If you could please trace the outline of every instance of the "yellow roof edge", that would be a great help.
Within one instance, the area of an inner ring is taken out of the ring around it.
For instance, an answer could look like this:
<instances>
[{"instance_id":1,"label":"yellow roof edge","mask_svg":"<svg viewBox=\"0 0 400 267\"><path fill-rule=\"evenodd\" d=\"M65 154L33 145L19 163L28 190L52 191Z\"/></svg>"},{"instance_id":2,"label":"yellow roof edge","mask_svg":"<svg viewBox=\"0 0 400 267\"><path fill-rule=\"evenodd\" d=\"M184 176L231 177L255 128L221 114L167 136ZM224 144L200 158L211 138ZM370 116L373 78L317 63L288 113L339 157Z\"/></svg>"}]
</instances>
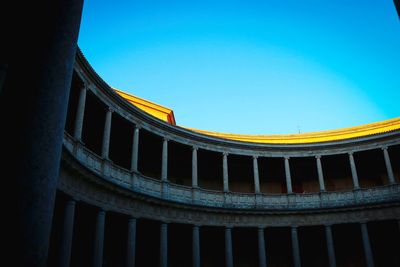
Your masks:
<instances>
[{"instance_id":1,"label":"yellow roof edge","mask_svg":"<svg viewBox=\"0 0 400 267\"><path fill-rule=\"evenodd\" d=\"M134 105L137 105L138 108L155 117L162 120L167 122L173 125L176 125L176 123L173 110L164 106L160 105L139 97L130 94L122 91L116 88L112 88L114 91L122 97L129 102ZM160 113L164 114L164 116L161 116Z\"/></svg>"},{"instance_id":2,"label":"yellow roof edge","mask_svg":"<svg viewBox=\"0 0 400 267\"><path fill-rule=\"evenodd\" d=\"M172 112L173 114L173 110L169 108L155 103L137 96L134 96L128 93L122 91L116 88L112 87L112 89L118 93L118 94L123 95L124 98L131 101L136 102L136 101L145 106L147 106L151 108L155 108L163 111L167 113Z\"/></svg>"},{"instance_id":3,"label":"yellow roof edge","mask_svg":"<svg viewBox=\"0 0 400 267\"><path fill-rule=\"evenodd\" d=\"M199 133L215 137L232 140L239 141L257 143L286 144L316 143L321 142L338 141L353 138L357 138L377 134L384 133L400 129L400 117L386 120L362 125L344 128L314 132L295 134L285 134L263 135L236 134L208 131L196 129L195 128L183 127L184 128Z\"/></svg>"}]
</instances>

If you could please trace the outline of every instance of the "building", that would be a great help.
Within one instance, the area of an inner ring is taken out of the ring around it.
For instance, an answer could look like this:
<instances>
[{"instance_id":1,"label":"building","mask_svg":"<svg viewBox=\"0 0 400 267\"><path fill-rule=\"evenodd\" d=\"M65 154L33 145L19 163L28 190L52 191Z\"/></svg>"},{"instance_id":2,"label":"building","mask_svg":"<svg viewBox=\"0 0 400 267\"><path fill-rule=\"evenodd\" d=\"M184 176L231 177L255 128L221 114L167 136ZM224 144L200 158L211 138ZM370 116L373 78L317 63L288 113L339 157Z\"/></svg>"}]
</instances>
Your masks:
<instances>
[{"instance_id":1,"label":"building","mask_svg":"<svg viewBox=\"0 0 400 267\"><path fill-rule=\"evenodd\" d=\"M265 136L244 136L188 130L174 125L170 116L161 115L157 118L147 113L159 114L154 110L162 110L166 114L173 114L171 110L155 104L138 105L130 95L110 88L92 69L82 53L78 52L73 76L67 120L50 250L50 263L71 262L71 266L127 266L167 266L375 266L399 266L400 212L400 118L346 129L304 134Z\"/></svg>"},{"instance_id":2,"label":"building","mask_svg":"<svg viewBox=\"0 0 400 267\"><path fill-rule=\"evenodd\" d=\"M3 188L17 191L4 201L10 214L2 241L6 251L6 259L11 257L17 266L79 266L301 266L399 266L400 174L400 121L396 119L353 128L293 137L288 136L262 137L265 143L248 136L229 136L216 133L204 133L171 125L136 108L109 87L93 70L80 52L75 53L82 6L82 0L59 1L59 5L49 6L47 2L33 4L20 11L41 18L18 26L18 38L14 41L6 31L4 40L14 45L1 50L0 79L1 93L0 114L3 128L0 140L6 160L1 162L2 172L8 175ZM37 40L27 49L20 49L25 37L30 36L33 31Z\"/></svg>"}]
</instances>

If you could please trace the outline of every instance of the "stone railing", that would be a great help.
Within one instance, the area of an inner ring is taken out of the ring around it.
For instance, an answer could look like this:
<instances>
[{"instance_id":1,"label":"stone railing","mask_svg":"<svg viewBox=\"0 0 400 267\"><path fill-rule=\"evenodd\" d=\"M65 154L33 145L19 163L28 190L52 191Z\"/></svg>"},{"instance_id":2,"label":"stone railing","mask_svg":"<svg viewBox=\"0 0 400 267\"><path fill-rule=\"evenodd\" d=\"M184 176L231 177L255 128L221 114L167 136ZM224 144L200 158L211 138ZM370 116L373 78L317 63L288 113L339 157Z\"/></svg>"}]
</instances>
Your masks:
<instances>
[{"instance_id":1,"label":"stone railing","mask_svg":"<svg viewBox=\"0 0 400 267\"><path fill-rule=\"evenodd\" d=\"M114 164L109 160L105 160L93 152L89 150L81 143L75 141L70 135L64 134L64 148L70 152L82 165L104 179L112 183L137 193L174 202L208 207L236 209L284 210L288 211L351 207L372 204L386 203L400 201L400 184L390 185L347 191L294 194L265 194L226 192L210 190L179 185L147 177L137 172L132 172L125 169Z\"/></svg>"}]
</instances>

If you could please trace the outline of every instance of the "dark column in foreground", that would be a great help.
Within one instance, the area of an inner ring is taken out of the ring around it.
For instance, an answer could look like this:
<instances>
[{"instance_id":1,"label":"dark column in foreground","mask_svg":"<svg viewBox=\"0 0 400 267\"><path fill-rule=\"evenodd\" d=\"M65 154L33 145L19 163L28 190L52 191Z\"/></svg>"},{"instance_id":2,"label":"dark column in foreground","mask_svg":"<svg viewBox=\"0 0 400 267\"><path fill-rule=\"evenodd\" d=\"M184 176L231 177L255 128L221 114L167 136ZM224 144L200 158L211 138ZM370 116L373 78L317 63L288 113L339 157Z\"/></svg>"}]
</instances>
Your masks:
<instances>
[{"instance_id":1,"label":"dark column in foreground","mask_svg":"<svg viewBox=\"0 0 400 267\"><path fill-rule=\"evenodd\" d=\"M7 182L2 187L13 191L8 200L12 207L8 222L13 230L8 236L4 235L1 242L7 249L7 255L18 255L12 258L13 266L46 266L53 213L59 170L63 136L73 69L77 45L77 41L82 11L83 0L29 1L22 3L6 0L2 1L1 10L8 14L6 23L2 22L2 39L0 51L0 66L7 66L2 68L1 78L4 82L0 94L0 120L2 124L0 146L5 157L0 167L3 173L7 173Z\"/></svg>"}]
</instances>

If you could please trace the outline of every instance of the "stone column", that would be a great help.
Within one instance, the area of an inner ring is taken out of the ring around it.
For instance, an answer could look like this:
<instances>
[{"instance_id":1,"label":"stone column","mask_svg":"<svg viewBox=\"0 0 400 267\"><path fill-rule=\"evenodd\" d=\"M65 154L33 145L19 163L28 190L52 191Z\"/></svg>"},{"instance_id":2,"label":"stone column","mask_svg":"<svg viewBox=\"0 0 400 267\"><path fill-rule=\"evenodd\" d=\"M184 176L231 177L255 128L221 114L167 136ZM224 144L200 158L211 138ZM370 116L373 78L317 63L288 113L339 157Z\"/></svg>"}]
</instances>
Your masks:
<instances>
[{"instance_id":1,"label":"stone column","mask_svg":"<svg viewBox=\"0 0 400 267\"><path fill-rule=\"evenodd\" d=\"M192 150L192 186L193 188L197 188L198 186L198 173L197 152L198 148L197 147L193 147Z\"/></svg>"},{"instance_id":2,"label":"stone column","mask_svg":"<svg viewBox=\"0 0 400 267\"><path fill-rule=\"evenodd\" d=\"M168 263L168 227L167 223L163 223L161 224L160 233L160 267L167 267Z\"/></svg>"},{"instance_id":3,"label":"stone column","mask_svg":"<svg viewBox=\"0 0 400 267\"><path fill-rule=\"evenodd\" d=\"M329 263L329 267L336 267L336 259L335 254L333 237L332 232L331 225L326 225L325 227L325 231L327 246Z\"/></svg>"},{"instance_id":4,"label":"stone column","mask_svg":"<svg viewBox=\"0 0 400 267\"><path fill-rule=\"evenodd\" d=\"M101 210L99 210L97 215L95 229L94 245L93 256L93 266L96 267L101 267L103 262L103 255L104 237L105 217L105 211Z\"/></svg>"},{"instance_id":5,"label":"stone column","mask_svg":"<svg viewBox=\"0 0 400 267\"><path fill-rule=\"evenodd\" d=\"M287 193L289 194L293 193L292 188L291 176L290 169L289 161L289 157L286 157L284 158L285 168L286 183L287 187Z\"/></svg>"},{"instance_id":6,"label":"stone column","mask_svg":"<svg viewBox=\"0 0 400 267\"><path fill-rule=\"evenodd\" d=\"M74 200L69 200L66 204L64 214L64 223L62 233L62 238L60 247L60 251L59 262L58 266L65 267L69 267L70 265L71 250L72 244L73 232L74 224L74 220L76 201Z\"/></svg>"},{"instance_id":7,"label":"stone column","mask_svg":"<svg viewBox=\"0 0 400 267\"><path fill-rule=\"evenodd\" d=\"M361 223L361 229L363 245L365 258L366 263L367 267L373 267L374 265L373 255L368 233L367 224L365 223Z\"/></svg>"},{"instance_id":8,"label":"stone column","mask_svg":"<svg viewBox=\"0 0 400 267\"><path fill-rule=\"evenodd\" d=\"M103 135L102 150L102 156L104 159L108 159L109 157L109 152L110 138L111 132L112 114L113 110L110 108L109 107L106 113Z\"/></svg>"},{"instance_id":9,"label":"stone column","mask_svg":"<svg viewBox=\"0 0 400 267\"><path fill-rule=\"evenodd\" d=\"M81 141L84 118L86 99L87 90L87 86L85 83L81 88L76 112L75 121L74 136L77 141Z\"/></svg>"},{"instance_id":10,"label":"stone column","mask_svg":"<svg viewBox=\"0 0 400 267\"><path fill-rule=\"evenodd\" d=\"M168 180L168 139L166 138L163 139L162 154L162 165L161 176L161 180L165 182Z\"/></svg>"},{"instance_id":11,"label":"stone column","mask_svg":"<svg viewBox=\"0 0 400 267\"><path fill-rule=\"evenodd\" d=\"M257 156L253 156L253 166L254 182L255 194L260 193L260 186L259 177L258 162L258 158Z\"/></svg>"},{"instance_id":12,"label":"stone column","mask_svg":"<svg viewBox=\"0 0 400 267\"><path fill-rule=\"evenodd\" d=\"M232 239L231 228L227 227L225 229L225 257L226 267L233 267L233 260L232 243Z\"/></svg>"},{"instance_id":13,"label":"stone column","mask_svg":"<svg viewBox=\"0 0 400 267\"><path fill-rule=\"evenodd\" d=\"M228 169L228 161L227 159L228 153L224 152L223 155L223 188L224 192L229 192L229 186Z\"/></svg>"},{"instance_id":14,"label":"stone column","mask_svg":"<svg viewBox=\"0 0 400 267\"><path fill-rule=\"evenodd\" d=\"M349 154L349 158L351 169L353 183L354 189L360 189L358 177L355 163L354 159L353 152L350 152Z\"/></svg>"},{"instance_id":15,"label":"stone column","mask_svg":"<svg viewBox=\"0 0 400 267\"><path fill-rule=\"evenodd\" d=\"M126 266L129 267L133 267L135 266L136 246L136 218L130 218L128 222L128 228L127 247L127 253Z\"/></svg>"},{"instance_id":16,"label":"stone column","mask_svg":"<svg viewBox=\"0 0 400 267\"><path fill-rule=\"evenodd\" d=\"M139 145L139 141L140 127L136 125L134 129L133 139L132 146L131 166L131 171L137 172L138 170L138 159Z\"/></svg>"},{"instance_id":17,"label":"stone column","mask_svg":"<svg viewBox=\"0 0 400 267\"><path fill-rule=\"evenodd\" d=\"M83 0L35 1L28 1L21 3L6 0L2 2L2 11L9 14L7 24L3 24L0 63L2 69L7 68L4 82L1 87L0 104L0 120L2 125L0 143L2 153L6 158L0 165L3 173L7 173L7 181L3 181L3 188L12 188L13 192L7 198L8 206L12 212L5 223L4 229L13 229L2 235L1 243L8 249L1 262L6 262L9 256L13 266L46 266L56 192L58 181L63 138L72 76L77 48L77 41L82 11Z\"/></svg>"},{"instance_id":18,"label":"stone column","mask_svg":"<svg viewBox=\"0 0 400 267\"><path fill-rule=\"evenodd\" d=\"M385 148L382 148L384 154L384 158L387 171L388 175L389 184L396 184L393 172L391 163L390 158L387 147L383 147Z\"/></svg>"},{"instance_id":19,"label":"stone column","mask_svg":"<svg viewBox=\"0 0 400 267\"><path fill-rule=\"evenodd\" d=\"M317 167L318 177L320 189L321 192L325 192L326 191L325 186L323 172L321 158L321 156L316 156Z\"/></svg>"},{"instance_id":20,"label":"stone column","mask_svg":"<svg viewBox=\"0 0 400 267\"><path fill-rule=\"evenodd\" d=\"M259 267L267 267L267 264L265 247L264 228L260 228L262 227L258 228L258 249L259 263Z\"/></svg>"},{"instance_id":21,"label":"stone column","mask_svg":"<svg viewBox=\"0 0 400 267\"><path fill-rule=\"evenodd\" d=\"M199 230L199 226L195 225L193 227L193 236L192 243L193 241L192 248L193 266L194 267L200 267L200 241Z\"/></svg>"},{"instance_id":22,"label":"stone column","mask_svg":"<svg viewBox=\"0 0 400 267\"><path fill-rule=\"evenodd\" d=\"M296 226L292 226L291 229L292 251L293 261L294 267L301 267L301 262L299 244L298 237L297 228Z\"/></svg>"}]
</instances>

